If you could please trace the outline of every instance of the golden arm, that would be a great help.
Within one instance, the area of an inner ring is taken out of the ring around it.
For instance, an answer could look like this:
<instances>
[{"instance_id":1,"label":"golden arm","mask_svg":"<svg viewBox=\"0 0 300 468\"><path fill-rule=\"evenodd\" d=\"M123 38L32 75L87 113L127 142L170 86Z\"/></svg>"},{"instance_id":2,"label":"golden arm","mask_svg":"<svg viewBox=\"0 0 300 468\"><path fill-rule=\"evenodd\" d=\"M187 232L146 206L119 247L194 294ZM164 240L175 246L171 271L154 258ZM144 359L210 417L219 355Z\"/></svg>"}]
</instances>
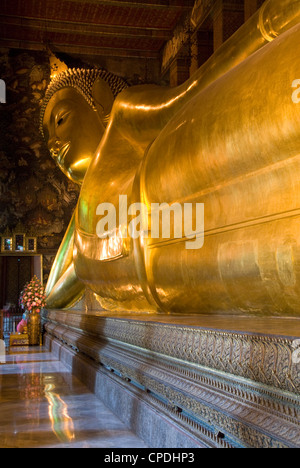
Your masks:
<instances>
[{"instance_id":1,"label":"golden arm","mask_svg":"<svg viewBox=\"0 0 300 468\"><path fill-rule=\"evenodd\" d=\"M75 210L53 264L45 290L47 307L52 309L59 308L68 308L73 306L82 296L84 292L84 286L77 278L74 266L73 259L74 234L75 228Z\"/></svg>"},{"instance_id":2,"label":"golden arm","mask_svg":"<svg viewBox=\"0 0 300 468\"><path fill-rule=\"evenodd\" d=\"M300 22L300 0L266 0L260 9L229 38L184 84L174 88L148 85L134 86L123 91L117 98L113 107L112 118L113 123L123 136L144 152L148 146L157 136L159 132L180 109L205 88L232 69L241 63L248 57Z\"/></svg>"}]
</instances>

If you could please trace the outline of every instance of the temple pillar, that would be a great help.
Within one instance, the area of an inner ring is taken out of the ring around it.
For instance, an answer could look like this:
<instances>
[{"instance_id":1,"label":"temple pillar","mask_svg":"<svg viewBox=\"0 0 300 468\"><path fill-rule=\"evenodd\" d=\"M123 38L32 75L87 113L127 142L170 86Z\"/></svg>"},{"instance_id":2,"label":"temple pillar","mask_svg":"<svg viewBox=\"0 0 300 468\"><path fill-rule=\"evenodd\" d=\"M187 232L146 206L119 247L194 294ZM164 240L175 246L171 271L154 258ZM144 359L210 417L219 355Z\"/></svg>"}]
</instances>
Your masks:
<instances>
[{"instance_id":1,"label":"temple pillar","mask_svg":"<svg viewBox=\"0 0 300 468\"><path fill-rule=\"evenodd\" d=\"M207 31L199 30L194 33L191 39L191 57L190 76L203 64L204 64L213 53L213 35L212 31L207 30Z\"/></svg>"},{"instance_id":2,"label":"temple pillar","mask_svg":"<svg viewBox=\"0 0 300 468\"><path fill-rule=\"evenodd\" d=\"M244 5L238 1L229 3L223 0L220 0L215 11L213 19L214 46L214 52L237 30L244 22Z\"/></svg>"},{"instance_id":3,"label":"temple pillar","mask_svg":"<svg viewBox=\"0 0 300 468\"><path fill-rule=\"evenodd\" d=\"M260 7L261 7L264 2L264 0L244 0L244 16L246 22Z\"/></svg>"},{"instance_id":4,"label":"temple pillar","mask_svg":"<svg viewBox=\"0 0 300 468\"><path fill-rule=\"evenodd\" d=\"M183 83L189 78L190 74L190 61L189 57L185 56L186 57L179 56L174 59L170 66L170 87L174 87L178 86Z\"/></svg>"}]
</instances>

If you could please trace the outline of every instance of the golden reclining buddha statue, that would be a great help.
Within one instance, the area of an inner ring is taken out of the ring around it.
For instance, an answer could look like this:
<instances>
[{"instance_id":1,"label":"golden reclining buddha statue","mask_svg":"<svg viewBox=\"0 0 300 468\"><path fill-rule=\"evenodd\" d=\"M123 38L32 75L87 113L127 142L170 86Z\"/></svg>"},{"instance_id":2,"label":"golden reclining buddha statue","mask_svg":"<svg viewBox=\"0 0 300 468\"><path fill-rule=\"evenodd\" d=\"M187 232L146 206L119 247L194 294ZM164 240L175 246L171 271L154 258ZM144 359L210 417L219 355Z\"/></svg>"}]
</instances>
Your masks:
<instances>
[{"instance_id":1,"label":"golden reclining buddha statue","mask_svg":"<svg viewBox=\"0 0 300 468\"><path fill-rule=\"evenodd\" d=\"M52 268L46 289L48 308L71 308L83 295L86 288L94 292L103 309L113 311L139 311L190 314L219 314L300 316L300 102L300 60L298 50L300 39L300 0L268 0L188 81L179 87L171 88L148 85L128 87L121 79L101 70L69 70L55 78L49 86L41 112L41 127L53 158L68 177L82 186L77 206ZM176 235L178 224L185 221L169 208L175 206L204 206L204 222L197 224L197 210L191 210L190 231L181 226L182 236ZM134 219L139 222L140 236L130 235L129 223L138 212L122 210L120 200L129 206L148 207ZM157 208L161 209L158 236L150 236L152 216ZM174 222L168 236L161 234L163 212L168 213ZM105 224L111 228L107 236L99 235L99 228ZM190 233L195 233L194 244Z\"/></svg>"}]
</instances>

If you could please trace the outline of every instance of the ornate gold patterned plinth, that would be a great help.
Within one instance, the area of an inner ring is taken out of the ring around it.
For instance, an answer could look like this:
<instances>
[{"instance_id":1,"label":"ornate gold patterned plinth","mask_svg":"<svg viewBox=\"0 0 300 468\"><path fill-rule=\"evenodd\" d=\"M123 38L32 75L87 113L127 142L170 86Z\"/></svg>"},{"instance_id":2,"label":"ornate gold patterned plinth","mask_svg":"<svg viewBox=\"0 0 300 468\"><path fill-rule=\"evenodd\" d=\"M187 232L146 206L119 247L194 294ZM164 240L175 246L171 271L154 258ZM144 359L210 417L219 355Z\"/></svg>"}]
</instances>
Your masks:
<instances>
[{"instance_id":1,"label":"ornate gold patterned plinth","mask_svg":"<svg viewBox=\"0 0 300 468\"><path fill-rule=\"evenodd\" d=\"M91 388L141 436L153 447L176 447L181 446L200 447L300 447L300 364L294 360L296 341L300 336L300 323L299 319L223 318L219 316L189 317L154 315L132 315L106 316L100 312L82 313L78 311L52 311L44 313L46 342L73 370Z\"/></svg>"},{"instance_id":2,"label":"ornate gold patterned plinth","mask_svg":"<svg viewBox=\"0 0 300 468\"><path fill-rule=\"evenodd\" d=\"M28 339L29 345L38 345L40 344L41 334L41 321L40 314L35 311L34 311L29 314L27 322L28 335Z\"/></svg>"},{"instance_id":3,"label":"ornate gold patterned plinth","mask_svg":"<svg viewBox=\"0 0 300 468\"><path fill-rule=\"evenodd\" d=\"M15 333L17 334L12 334L10 335L9 344L11 346L22 346L27 345L29 344L28 335L24 333L25 334Z\"/></svg>"}]
</instances>

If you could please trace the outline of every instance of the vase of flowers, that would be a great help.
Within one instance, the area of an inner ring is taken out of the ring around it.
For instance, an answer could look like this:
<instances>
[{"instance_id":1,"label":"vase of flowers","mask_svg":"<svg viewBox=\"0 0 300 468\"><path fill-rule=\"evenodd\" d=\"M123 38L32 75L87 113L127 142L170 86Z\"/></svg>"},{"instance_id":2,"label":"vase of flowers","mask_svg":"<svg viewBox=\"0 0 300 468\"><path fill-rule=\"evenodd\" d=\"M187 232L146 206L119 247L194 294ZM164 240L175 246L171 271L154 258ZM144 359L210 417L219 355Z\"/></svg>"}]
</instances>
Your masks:
<instances>
[{"instance_id":1,"label":"vase of flowers","mask_svg":"<svg viewBox=\"0 0 300 468\"><path fill-rule=\"evenodd\" d=\"M20 296L20 306L26 311L27 325L27 329L29 345L36 345L40 344L41 330L41 325L40 314L41 310L45 307L45 292L40 280L35 276L34 276L30 282L26 284Z\"/></svg>"}]
</instances>

